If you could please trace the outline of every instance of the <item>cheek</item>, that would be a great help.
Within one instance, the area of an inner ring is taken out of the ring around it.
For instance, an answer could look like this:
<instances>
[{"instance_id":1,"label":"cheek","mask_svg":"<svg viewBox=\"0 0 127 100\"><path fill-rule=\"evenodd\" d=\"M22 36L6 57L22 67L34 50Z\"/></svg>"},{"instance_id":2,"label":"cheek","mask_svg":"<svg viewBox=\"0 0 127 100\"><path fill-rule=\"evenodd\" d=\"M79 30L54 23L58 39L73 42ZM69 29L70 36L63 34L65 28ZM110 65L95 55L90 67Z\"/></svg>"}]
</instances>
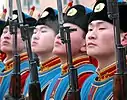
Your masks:
<instances>
[{"instance_id":1,"label":"cheek","mask_svg":"<svg viewBox=\"0 0 127 100\"><path fill-rule=\"evenodd\" d=\"M72 55L76 55L81 52L81 48L83 44L82 44L80 40L78 41L76 43L76 41L72 43L71 47L72 49Z\"/></svg>"},{"instance_id":2,"label":"cheek","mask_svg":"<svg viewBox=\"0 0 127 100\"><path fill-rule=\"evenodd\" d=\"M33 34L31 38L31 42L34 40L35 36L35 34Z\"/></svg>"},{"instance_id":3,"label":"cheek","mask_svg":"<svg viewBox=\"0 0 127 100\"><path fill-rule=\"evenodd\" d=\"M48 43L53 45L54 44L55 36L48 36L46 40L47 40Z\"/></svg>"},{"instance_id":4,"label":"cheek","mask_svg":"<svg viewBox=\"0 0 127 100\"><path fill-rule=\"evenodd\" d=\"M38 44L42 45L40 44L46 43L47 39L46 37L40 36L38 43Z\"/></svg>"},{"instance_id":5,"label":"cheek","mask_svg":"<svg viewBox=\"0 0 127 100\"><path fill-rule=\"evenodd\" d=\"M42 37L40 41L42 42L38 43L43 46L43 45L48 46L53 46L54 44L54 42L55 36L50 35L46 35Z\"/></svg>"},{"instance_id":6,"label":"cheek","mask_svg":"<svg viewBox=\"0 0 127 100\"><path fill-rule=\"evenodd\" d=\"M3 38L3 35L1 35L0 40L0 42Z\"/></svg>"},{"instance_id":7,"label":"cheek","mask_svg":"<svg viewBox=\"0 0 127 100\"><path fill-rule=\"evenodd\" d=\"M18 48L23 49L25 44L25 42L23 42L21 38L19 39L18 40L18 45L17 43Z\"/></svg>"},{"instance_id":8,"label":"cheek","mask_svg":"<svg viewBox=\"0 0 127 100\"><path fill-rule=\"evenodd\" d=\"M104 47L103 49L106 50L110 51L114 51L115 44L114 41L114 35L110 35L110 34L107 36L103 36L101 44L103 48Z\"/></svg>"},{"instance_id":9,"label":"cheek","mask_svg":"<svg viewBox=\"0 0 127 100\"><path fill-rule=\"evenodd\" d=\"M43 33L43 37L42 35L40 39L38 42L38 47L36 47L39 51L52 52L53 49L55 36L50 35L52 34L48 35L50 34L46 34L44 35Z\"/></svg>"},{"instance_id":10,"label":"cheek","mask_svg":"<svg viewBox=\"0 0 127 100\"><path fill-rule=\"evenodd\" d=\"M83 38L81 37L73 37L71 40L71 45L72 49L76 51L76 50L80 50L81 46L83 42Z\"/></svg>"},{"instance_id":11,"label":"cheek","mask_svg":"<svg viewBox=\"0 0 127 100\"><path fill-rule=\"evenodd\" d=\"M86 43L87 45L87 43L89 39L88 40L88 35L87 33L85 39Z\"/></svg>"}]
</instances>

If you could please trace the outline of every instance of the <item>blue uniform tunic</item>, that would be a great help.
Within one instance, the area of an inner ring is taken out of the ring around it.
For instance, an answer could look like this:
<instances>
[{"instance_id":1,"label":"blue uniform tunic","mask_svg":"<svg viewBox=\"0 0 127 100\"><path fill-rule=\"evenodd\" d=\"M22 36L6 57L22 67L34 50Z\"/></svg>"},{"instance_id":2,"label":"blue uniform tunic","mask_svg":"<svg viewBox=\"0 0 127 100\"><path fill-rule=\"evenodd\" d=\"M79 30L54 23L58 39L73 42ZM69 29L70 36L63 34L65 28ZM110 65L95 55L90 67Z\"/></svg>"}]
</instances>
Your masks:
<instances>
[{"instance_id":1,"label":"blue uniform tunic","mask_svg":"<svg viewBox=\"0 0 127 100\"><path fill-rule=\"evenodd\" d=\"M49 99L56 100L63 100L67 99L67 96L66 96L69 89L69 81L68 68L67 64L63 64L65 65L61 65L62 70L61 73L56 76L51 83L47 89L45 96L45 100L51 100ZM94 73L96 68L91 64L89 64L90 62L89 63L89 58L87 57L79 57L75 59L74 59L73 63L74 67L76 67L77 68L78 76L79 90L82 86L82 84L88 76Z\"/></svg>"},{"instance_id":2,"label":"blue uniform tunic","mask_svg":"<svg viewBox=\"0 0 127 100\"><path fill-rule=\"evenodd\" d=\"M113 96L113 76L116 71L116 66L114 62L112 65L108 66L105 68L92 75L85 81L81 90L81 100L111 100Z\"/></svg>"},{"instance_id":3,"label":"blue uniform tunic","mask_svg":"<svg viewBox=\"0 0 127 100\"><path fill-rule=\"evenodd\" d=\"M56 75L60 73L60 68L61 70L60 65L60 58L56 57L55 58L49 59L45 62L43 62L40 66L40 70L38 71L39 73L38 72L39 77L39 81L41 86L42 98L42 100L43 100L44 94L45 96L45 91L49 84ZM30 79L30 75L27 79L26 84L25 82L24 95L27 96L28 96L29 87Z\"/></svg>"},{"instance_id":4,"label":"blue uniform tunic","mask_svg":"<svg viewBox=\"0 0 127 100\"><path fill-rule=\"evenodd\" d=\"M8 60L5 64L5 67L4 71L0 73L0 100L3 100L4 96L8 93L9 88L11 79L11 73L12 75L14 64L13 66L14 62L13 59ZM20 55L20 61L21 59L20 68L20 72L22 76L26 71L30 70L29 69L29 67L28 56L25 54L27 53L24 53ZM21 86L23 89L23 84L21 83L22 86ZM22 83L22 80L21 81Z\"/></svg>"}]
</instances>

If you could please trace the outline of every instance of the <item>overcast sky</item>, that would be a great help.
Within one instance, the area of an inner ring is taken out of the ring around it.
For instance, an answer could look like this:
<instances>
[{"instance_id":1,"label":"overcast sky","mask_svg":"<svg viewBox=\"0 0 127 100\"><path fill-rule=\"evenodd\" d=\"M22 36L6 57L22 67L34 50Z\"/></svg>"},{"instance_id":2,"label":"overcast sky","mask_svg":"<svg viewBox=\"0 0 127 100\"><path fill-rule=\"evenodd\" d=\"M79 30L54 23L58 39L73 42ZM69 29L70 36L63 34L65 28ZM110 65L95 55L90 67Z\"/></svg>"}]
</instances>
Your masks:
<instances>
[{"instance_id":1,"label":"overcast sky","mask_svg":"<svg viewBox=\"0 0 127 100\"><path fill-rule=\"evenodd\" d=\"M1 12L3 8L4 0L0 0L0 12Z\"/></svg>"}]
</instances>

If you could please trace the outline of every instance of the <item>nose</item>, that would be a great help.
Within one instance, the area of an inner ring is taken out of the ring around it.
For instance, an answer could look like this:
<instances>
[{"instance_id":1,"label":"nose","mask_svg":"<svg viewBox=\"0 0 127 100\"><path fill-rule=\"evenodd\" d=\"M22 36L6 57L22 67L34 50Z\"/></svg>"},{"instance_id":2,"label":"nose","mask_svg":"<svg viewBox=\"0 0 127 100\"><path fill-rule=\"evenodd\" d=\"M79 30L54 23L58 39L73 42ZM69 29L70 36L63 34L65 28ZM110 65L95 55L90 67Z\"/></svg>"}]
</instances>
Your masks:
<instances>
[{"instance_id":1,"label":"nose","mask_svg":"<svg viewBox=\"0 0 127 100\"><path fill-rule=\"evenodd\" d=\"M10 39L11 37L11 35L9 31L3 35L3 38L6 39Z\"/></svg>"},{"instance_id":2,"label":"nose","mask_svg":"<svg viewBox=\"0 0 127 100\"><path fill-rule=\"evenodd\" d=\"M96 34L94 32L90 32L90 34L88 31L89 36L88 34L88 39L91 39L89 40L94 39L96 38Z\"/></svg>"},{"instance_id":3,"label":"nose","mask_svg":"<svg viewBox=\"0 0 127 100\"><path fill-rule=\"evenodd\" d=\"M32 39L35 40L39 40L39 38L38 34L33 34Z\"/></svg>"},{"instance_id":4,"label":"nose","mask_svg":"<svg viewBox=\"0 0 127 100\"><path fill-rule=\"evenodd\" d=\"M89 39L94 39L96 38L92 35L87 38Z\"/></svg>"},{"instance_id":5,"label":"nose","mask_svg":"<svg viewBox=\"0 0 127 100\"><path fill-rule=\"evenodd\" d=\"M34 35L33 40L39 40L39 38L35 36Z\"/></svg>"},{"instance_id":6,"label":"nose","mask_svg":"<svg viewBox=\"0 0 127 100\"><path fill-rule=\"evenodd\" d=\"M58 35L57 33L56 38L59 39L61 38L59 33Z\"/></svg>"}]
</instances>

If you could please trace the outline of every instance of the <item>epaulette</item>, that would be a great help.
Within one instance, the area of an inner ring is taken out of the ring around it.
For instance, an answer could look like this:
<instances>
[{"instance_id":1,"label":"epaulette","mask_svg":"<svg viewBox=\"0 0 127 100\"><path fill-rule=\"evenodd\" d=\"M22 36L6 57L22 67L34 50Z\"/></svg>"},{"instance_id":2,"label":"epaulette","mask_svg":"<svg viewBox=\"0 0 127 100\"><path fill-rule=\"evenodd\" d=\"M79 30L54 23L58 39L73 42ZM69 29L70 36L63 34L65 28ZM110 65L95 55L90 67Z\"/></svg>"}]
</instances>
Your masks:
<instances>
[{"instance_id":1,"label":"epaulette","mask_svg":"<svg viewBox=\"0 0 127 100\"><path fill-rule=\"evenodd\" d=\"M5 70L3 71L9 71L13 69L14 63L14 59L12 58L8 60L7 61L5 64ZM28 60L28 56L26 52L21 54L20 55L20 63L21 63L26 60Z\"/></svg>"},{"instance_id":2,"label":"epaulette","mask_svg":"<svg viewBox=\"0 0 127 100\"><path fill-rule=\"evenodd\" d=\"M90 64L89 56L82 56L78 57L74 59L73 60L73 66L76 68L81 65L84 64ZM62 65L61 64L62 74L63 75L64 75L68 73L68 64L66 63Z\"/></svg>"},{"instance_id":3,"label":"epaulette","mask_svg":"<svg viewBox=\"0 0 127 100\"><path fill-rule=\"evenodd\" d=\"M98 77L97 81L98 80L99 81L103 81L109 78L113 77L113 76L116 72L116 62L114 62L114 63L106 67L99 71L97 71Z\"/></svg>"},{"instance_id":4,"label":"epaulette","mask_svg":"<svg viewBox=\"0 0 127 100\"><path fill-rule=\"evenodd\" d=\"M0 61L3 61L6 56L6 54L1 51L0 52Z\"/></svg>"},{"instance_id":5,"label":"epaulette","mask_svg":"<svg viewBox=\"0 0 127 100\"><path fill-rule=\"evenodd\" d=\"M59 62L61 62L59 57L55 57L51 58L44 62L40 64L40 72L46 72L54 68L58 65L61 63Z\"/></svg>"}]
</instances>

